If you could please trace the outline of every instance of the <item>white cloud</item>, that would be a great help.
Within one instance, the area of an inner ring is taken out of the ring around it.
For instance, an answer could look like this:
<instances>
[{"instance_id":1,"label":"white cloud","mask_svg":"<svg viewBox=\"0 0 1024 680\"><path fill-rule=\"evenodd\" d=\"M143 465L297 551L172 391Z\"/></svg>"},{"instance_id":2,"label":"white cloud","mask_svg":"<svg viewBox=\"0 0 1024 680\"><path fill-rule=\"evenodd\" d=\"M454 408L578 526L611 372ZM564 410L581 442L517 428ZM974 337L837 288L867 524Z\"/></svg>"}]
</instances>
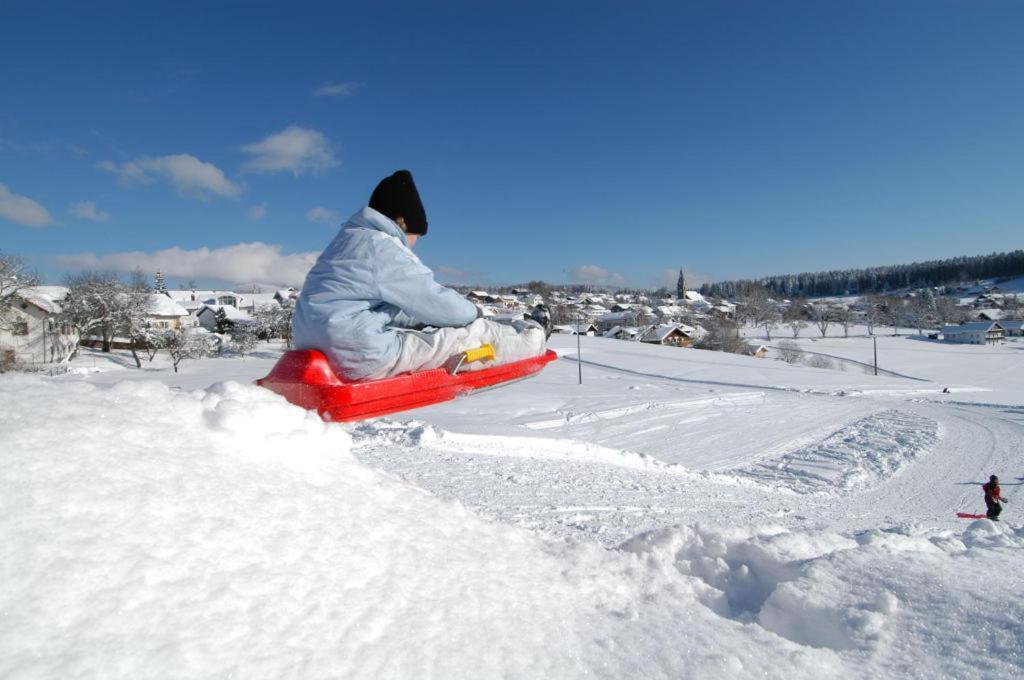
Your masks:
<instances>
[{"instance_id":1,"label":"white cloud","mask_svg":"<svg viewBox=\"0 0 1024 680\"><path fill-rule=\"evenodd\" d=\"M226 178L222 170L214 165L187 154L176 154L158 157L142 157L118 164L111 161L101 161L95 166L101 169L116 174L124 184L150 183L159 178L169 181L180 195L201 200L207 200L213 195L236 199L244 192L242 187Z\"/></svg>"},{"instance_id":2,"label":"white cloud","mask_svg":"<svg viewBox=\"0 0 1024 680\"><path fill-rule=\"evenodd\" d=\"M626 279L620 274L608 270L597 265L580 265L569 270L570 279L575 283L608 286L622 286L626 284Z\"/></svg>"},{"instance_id":3,"label":"white cloud","mask_svg":"<svg viewBox=\"0 0 1024 680\"><path fill-rule=\"evenodd\" d=\"M307 220L317 223L332 224L336 224L340 221L340 217L336 212L320 206L309 209L306 215Z\"/></svg>"},{"instance_id":4,"label":"white cloud","mask_svg":"<svg viewBox=\"0 0 1024 680\"><path fill-rule=\"evenodd\" d=\"M30 198L10 192L5 184L0 184L0 216L24 226L37 227L43 227L55 224L55 220L46 208Z\"/></svg>"},{"instance_id":5,"label":"white cloud","mask_svg":"<svg viewBox=\"0 0 1024 680\"><path fill-rule=\"evenodd\" d=\"M140 268L145 272L161 271L167 276L201 279L211 279L235 283L262 281L283 285L300 286L320 253L314 252L283 254L279 245L251 242L211 249L205 247L189 250L175 247L151 252L135 251L100 255L90 252L58 256L54 259L58 265L71 269L125 272Z\"/></svg>"},{"instance_id":6,"label":"white cloud","mask_svg":"<svg viewBox=\"0 0 1024 680\"><path fill-rule=\"evenodd\" d=\"M297 176L306 172L318 173L338 164L329 140L321 132L296 126L291 126L280 132L270 135L260 141L242 147L242 151L253 157L242 166L244 170L250 172L279 172L288 171Z\"/></svg>"},{"instance_id":7,"label":"white cloud","mask_svg":"<svg viewBox=\"0 0 1024 680\"><path fill-rule=\"evenodd\" d=\"M248 217L253 220L259 220L265 217L267 212L267 204L265 203L255 205L251 206L247 212Z\"/></svg>"},{"instance_id":8,"label":"white cloud","mask_svg":"<svg viewBox=\"0 0 1024 680\"><path fill-rule=\"evenodd\" d=\"M329 82L322 85L314 91L313 96L318 97L328 97L349 96L353 94L360 85L354 82L332 83Z\"/></svg>"},{"instance_id":9,"label":"white cloud","mask_svg":"<svg viewBox=\"0 0 1024 680\"><path fill-rule=\"evenodd\" d=\"M69 206L69 212L76 217L87 220L97 222L106 222L110 217L109 213L97 209L96 204L91 201L82 201Z\"/></svg>"}]
</instances>

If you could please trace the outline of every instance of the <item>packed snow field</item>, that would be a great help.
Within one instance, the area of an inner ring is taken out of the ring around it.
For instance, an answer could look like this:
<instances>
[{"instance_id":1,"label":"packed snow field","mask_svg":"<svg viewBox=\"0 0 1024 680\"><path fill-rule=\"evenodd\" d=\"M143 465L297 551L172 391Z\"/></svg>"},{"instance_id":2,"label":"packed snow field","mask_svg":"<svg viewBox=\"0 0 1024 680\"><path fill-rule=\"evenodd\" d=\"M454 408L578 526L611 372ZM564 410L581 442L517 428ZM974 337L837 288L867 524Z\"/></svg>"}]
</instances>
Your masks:
<instances>
[{"instance_id":1,"label":"packed snow field","mask_svg":"<svg viewBox=\"0 0 1024 680\"><path fill-rule=\"evenodd\" d=\"M226 358L190 362L174 375L161 358L137 371L122 356L88 352L65 377L0 376L0 677L268 677L425 678L1009 677L1024 668L1023 537L1015 502L1024 432L1024 374L1019 346L954 348L903 337L879 341L890 368L915 379L786 365L779 361L584 337L581 363L573 339L554 337L561 358L534 379L393 417L349 425L327 424L251 383L270 369L282 350L268 346L245 360ZM955 511L982 512L980 482L997 473L1010 500L1002 523L957 520ZM807 339L808 349L863 360L870 338Z\"/></svg>"}]
</instances>

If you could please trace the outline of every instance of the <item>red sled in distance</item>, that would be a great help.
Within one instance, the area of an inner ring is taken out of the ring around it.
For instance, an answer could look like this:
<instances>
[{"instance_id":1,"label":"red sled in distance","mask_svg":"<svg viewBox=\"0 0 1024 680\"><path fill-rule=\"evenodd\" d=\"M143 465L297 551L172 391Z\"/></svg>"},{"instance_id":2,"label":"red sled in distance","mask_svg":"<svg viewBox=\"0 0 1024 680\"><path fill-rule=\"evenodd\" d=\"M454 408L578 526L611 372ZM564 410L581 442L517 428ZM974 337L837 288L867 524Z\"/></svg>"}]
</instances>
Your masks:
<instances>
[{"instance_id":1,"label":"red sled in distance","mask_svg":"<svg viewBox=\"0 0 1024 680\"><path fill-rule=\"evenodd\" d=\"M483 369L452 374L442 368L414 372L377 380L346 382L337 377L323 353L316 350L294 350L285 353L266 377L256 381L257 384L283 396L290 402L305 409L314 410L326 421L356 421L395 413L450 400L463 394L527 378L541 371L547 363L558 357L552 350L528 359Z\"/></svg>"}]
</instances>

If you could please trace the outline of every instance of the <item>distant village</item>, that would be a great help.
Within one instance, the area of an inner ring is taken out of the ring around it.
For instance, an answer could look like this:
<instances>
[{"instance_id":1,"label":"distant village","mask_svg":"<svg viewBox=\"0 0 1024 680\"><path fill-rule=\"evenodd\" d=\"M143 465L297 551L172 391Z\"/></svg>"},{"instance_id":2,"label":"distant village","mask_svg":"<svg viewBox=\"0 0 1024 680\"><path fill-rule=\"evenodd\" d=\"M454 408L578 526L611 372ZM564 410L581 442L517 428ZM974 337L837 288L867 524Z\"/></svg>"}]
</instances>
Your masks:
<instances>
[{"instance_id":1,"label":"distant village","mask_svg":"<svg viewBox=\"0 0 1024 680\"><path fill-rule=\"evenodd\" d=\"M633 291L552 286L538 281L523 287L460 290L490 318L497 320L528 317L537 305L545 305L551 313L554 333L592 336L685 348L694 347L766 357L768 345L748 342L739 329L760 328L759 338L770 343L776 336L793 337L837 327L846 335L852 326L866 327L868 334L883 326L898 333L901 328L950 343L991 344L1022 334L1024 293L1003 291L997 281L904 291L898 294L781 300L759 286L740 287L730 298L708 296L687 288L681 272L677 290ZM254 286L247 292L195 288L167 288L159 272L150 283L136 274L134 284L126 284L111 276L90 275L96 280L69 280L69 286L8 286L0 327L0 370L50 370L69 361L80 345L130 350L141 367L141 355L166 350L175 362L231 349L244 354L259 340L290 340L291 313L300 291L292 287L266 291Z\"/></svg>"}]
</instances>

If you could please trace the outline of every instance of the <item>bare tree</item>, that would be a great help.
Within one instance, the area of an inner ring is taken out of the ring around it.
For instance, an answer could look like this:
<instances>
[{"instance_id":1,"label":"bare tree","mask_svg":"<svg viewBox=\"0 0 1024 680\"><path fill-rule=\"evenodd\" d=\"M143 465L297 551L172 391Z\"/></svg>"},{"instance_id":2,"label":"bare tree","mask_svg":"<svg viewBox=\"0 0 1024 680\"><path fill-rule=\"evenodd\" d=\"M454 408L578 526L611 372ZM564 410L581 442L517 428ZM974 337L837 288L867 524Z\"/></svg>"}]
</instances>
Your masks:
<instances>
[{"instance_id":1,"label":"bare tree","mask_svg":"<svg viewBox=\"0 0 1024 680\"><path fill-rule=\"evenodd\" d=\"M783 340L777 344L777 350L781 359L788 364L795 364L801 362L803 353L798 344L790 340Z\"/></svg>"},{"instance_id":2,"label":"bare tree","mask_svg":"<svg viewBox=\"0 0 1024 680\"><path fill-rule=\"evenodd\" d=\"M116 297L114 307L115 321L114 326L117 332L122 334L129 339L129 348L138 369L143 367L137 350L148 349L151 345L159 343L155 340L156 333L151 327L149 316L152 305L149 285L141 271L137 268L132 274L130 282ZM150 362L154 355L150 354Z\"/></svg>"},{"instance_id":3,"label":"bare tree","mask_svg":"<svg viewBox=\"0 0 1024 680\"><path fill-rule=\"evenodd\" d=\"M765 313L760 320L760 327L765 330L767 340L771 342L771 332L778 324L781 318L777 310L772 309L765 312Z\"/></svg>"},{"instance_id":4,"label":"bare tree","mask_svg":"<svg viewBox=\"0 0 1024 680\"><path fill-rule=\"evenodd\" d=\"M232 325L228 331L231 341L231 348L244 360L246 355L252 352L257 347L259 328L257 324L237 323Z\"/></svg>"},{"instance_id":5,"label":"bare tree","mask_svg":"<svg viewBox=\"0 0 1024 680\"><path fill-rule=\"evenodd\" d=\"M798 338L801 331L808 326L807 322L802 319L791 319L786 324L790 330L794 339Z\"/></svg>"},{"instance_id":6,"label":"bare tree","mask_svg":"<svg viewBox=\"0 0 1024 680\"><path fill-rule=\"evenodd\" d=\"M807 303L805 299L801 298L797 298L791 301L784 314L783 319L785 323L789 328L793 338L797 338L802 331L807 326L806 317L806 311Z\"/></svg>"},{"instance_id":7,"label":"bare tree","mask_svg":"<svg viewBox=\"0 0 1024 680\"><path fill-rule=\"evenodd\" d=\"M184 359L194 359L208 356L213 353L214 340L210 335L203 333L190 332L184 329L177 329L164 332L162 343L172 360L174 372L177 373L179 365Z\"/></svg>"},{"instance_id":8,"label":"bare tree","mask_svg":"<svg viewBox=\"0 0 1024 680\"><path fill-rule=\"evenodd\" d=\"M750 354L750 346L738 334L738 328L736 324L726 319L719 317L712 317L704 321L705 334L693 344L695 348L741 354Z\"/></svg>"},{"instance_id":9,"label":"bare tree","mask_svg":"<svg viewBox=\"0 0 1024 680\"><path fill-rule=\"evenodd\" d=\"M810 356L806 363L809 367L818 368L831 369L835 368L834 362L828 357L816 354L811 356Z\"/></svg>"},{"instance_id":10,"label":"bare tree","mask_svg":"<svg viewBox=\"0 0 1024 680\"><path fill-rule=\"evenodd\" d=\"M777 306L770 296L770 292L766 288L753 284L746 284L738 291L737 298L742 319L750 323L754 326L764 328L769 342L771 339L771 330L778 325L781 318Z\"/></svg>"},{"instance_id":11,"label":"bare tree","mask_svg":"<svg viewBox=\"0 0 1024 680\"><path fill-rule=\"evenodd\" d=\"M879 319L881 314L881 300L879 296L875 295L865 295L860 300L860 305L869 335L873 335L875 326Z\"/></svg>"},{"instance_id":12,"label":"bare tree","mask_svg":"<svg viewBox=\"0 0 1024 680\"><path fill-rule=\"evenodd\" d=\"M33 273L29 272L23 259L17 256L6 254L0 251L0 329L7 329L13 319L12 308L15 303L25 292L29 288L38 284L38 277Z\"/></svg>"},{"instance_id":13,"label":"bare tree","mask_svg":"<svg viewBox=\"0 0 1024 680\"><path fill-rule=\"evenodd\" d=\"M962 320L965 316L964 311L957 305L957 301L953 298L944 296L936 299L935 308L935 314L937 319L941 325L955 324Z\"/></svg>"},{"instance_id":14,"label":"bare tree","mask_svg":"<svg viewBox=\"0 0 1024 680\"><path fill-rule=\"evenodd\" d=\"M827 336L827 331L832 322L832 311L825 303L817 303L811 306L811 313L812 319L823 337Z\"/></svg>"},{"instance_id":15,"label":"bare tree","mask_svg":"<svg viewBox=\"0 0 1024 680\"><path fill-rule=\"evenodd\" d=\"M880 296L877 303L880 321L885 324L893 326L894 330L894 335L899 335L899 325L903 320L902 300L893 296Z\"/></svg>"},{"instance_id":16,"label":"bare tree","mask_svg":"<svg viewBox=\"0 0 1024 680\"><path fill-rule=\"evenodd\" d=\"M849 305L844 304L837 307L834 311L834 319L842 326L844 333L844 337L848 338L850 325L852 324L853 318L853 312Z\"/></svg>"},{"instance_id":17,"label":"bare tree","mask_svg":"<svg viewBox=\"0 0 1024 680\"><path fill-rule=\"evenodd\" d=\"M886 296L886 316L888 320L893 326L895 336L899 336L899 327L906 326L910 323L910 318L909 309L904 300L896 296Z\"/></svg>"},{"instance_id":18,"label":"bare tree","mask_svg":"<svg viewBox=\"0 0 1024 680\"><path fill-rule=\"evenodd\" d=\"M1008 320L1024 320L1024 309L1017 295L1008 295L1004 303L1003 312L1003 319ZM962 311L957 309L958 314Z\"/></svg>"},{"instance_id":19,"label":"bare tree","mask_svg":"<svg viewBox=\"0 0 1024 680\"><path fill-rule=\"evenodd\" d=\"M94 331L99 331L102 338L102 351L109 352L115 326L119 320L120 306L119 298L124 292L124 286L115 275L107 273L85 272L78 275L68 277L66 284L69 290L67 297L61 302L60 320L71 325L82 339Z\"/></svg>"}]
</instances>

